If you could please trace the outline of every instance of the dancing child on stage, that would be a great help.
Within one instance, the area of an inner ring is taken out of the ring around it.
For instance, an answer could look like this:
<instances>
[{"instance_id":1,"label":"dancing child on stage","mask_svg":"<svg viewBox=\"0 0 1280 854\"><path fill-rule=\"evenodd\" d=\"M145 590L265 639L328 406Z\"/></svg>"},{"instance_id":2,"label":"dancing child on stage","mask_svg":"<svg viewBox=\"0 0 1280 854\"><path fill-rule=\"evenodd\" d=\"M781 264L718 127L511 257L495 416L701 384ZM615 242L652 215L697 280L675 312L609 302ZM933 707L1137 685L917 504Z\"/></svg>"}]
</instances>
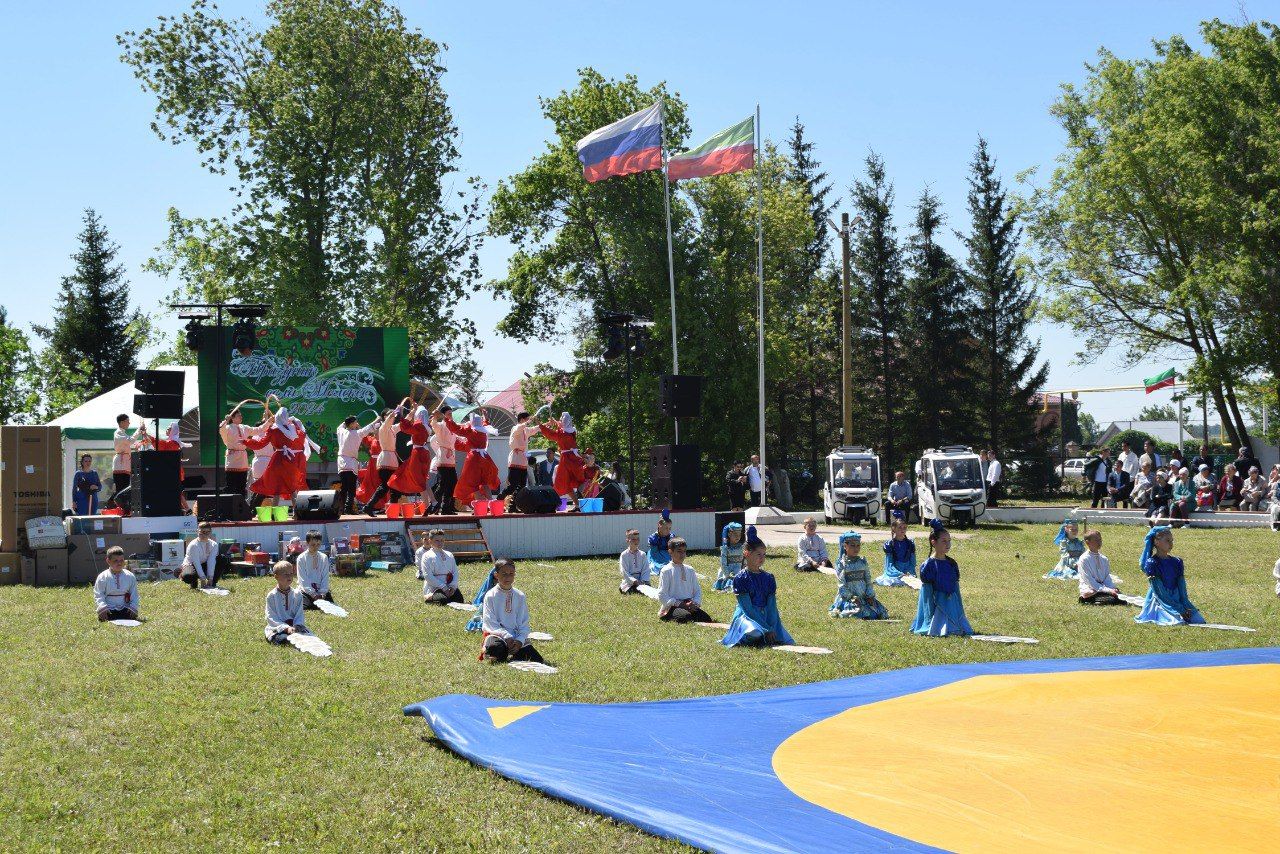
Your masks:
<instances>
[{"instance_id":1,"label":"dancing child on stage","mask_svg":"<svg viewBox=\"0 0 1280 854\"><path fill-rule=\"evenodd\" d=\"M1058 533L1054 539L1054 543L1060 547L1060 559L1056 567L1043 576L1047 579L1078 579L1078 563L1085 550L1085 544L1079 539L1077 522L1068 518L1062 524Z\"/></svg>"},{"instance_id":2,"label":"dancing child on stage","mask_svg":"<svg viewBox=\"0 0 1280 854\"><path fill-rule=\"evenodd\" d=\"M733 580L742 569L744 561L745 545L743 541L743 524L736 522L730 522L722 528L722 542L720 550L720 569L713 586L714 590L724 591L731 590Z\"/></svg>"},{"instance_id":3,"label":"dancing child on stage","mask_svg":"<svg viewBox=\"0 0 1280 854\"><path fill-rule=\"evenodd\" d=\"M356 495L361 468L358 457L360 447L378 428L380 424L379 419L375 418L367 425L362 427L355 416L349 416L336 429L339 477L341 486L337 498L340 513L353 514L355 510Z\"/></svg>"},{"instance_id":4,"label":"dancing child on stage","mask_svg":"<svg viewBox=\"0 0 1280 854\"><path fill-rule=\"evenodd\" d=\"M755 526L748 526L747 531L745 553L746 567L734 577L733 591L738 601L728 631L720 643L726 646L768 646L794 643L781 621L776 602L776 580L773 575L763 570L767 552L764 542L758 537Z\"/></svg>"},{"instance_id":5,"label":"dancing child on stage","mask_svg":"<svg viewBox=\"0 0 1280 854\"><path fill-rule=\"evenodd\" d=\"M119 619L139 619L138 587L135 575L125 567L126 563L124 549L119 546L111 546L105 554L108 568L98 575L95 581L93 591L98 621L103 622Z\"/></svg>"},{"instance_id":6,"label":"dancing child on stage","mask_svg":"<svg viewBox=\"0 0 1280 854\"><path fill-rule=\"evenodd\" d=\"M661 569L659 585L660 620L680 623L695 622L713 622L712 618L701 608L702 594L696 571L684 562L687 550L686 542L681 537L670 538L668 546L671 561Z\"/></svg>"},{"instance_id":7,"label":"dancing child on stage","mask_svg":"<svg viewBox=\"0 0 1280 854\"><path fill-rule=\"evenodd\" d=\"M411 435L411 450L409 458L400 464L396 471L387 481L388 488L401 496L420 495L427 504L432 503L432 496L428 485L431 463L431 453L429 443L431 435L428 412L425 406L418 405L413 411L411 416L404 417L400 423L400 430ZM406 397L405 402L411 402Z\"/></svg>"},{"instance_id":8,"label":"dancing child on stage","mask_svg":"<svg viewBox=\"0 0 1280 854\"><path fill-rule=\"evenodd\" d=\"M936 637L954 635L970 635L975 634L964 612L959 586L959 571L957 562L949 556L952 538L939 519L930 521L932 530L929 537L931 553L920 569L921 588L919 593L917 613L910 630L916 634Z\"/></svg>"},{"instance_id":9,"label":"dancing child on stage","mask_svg":"<svg viewBox=\"0 0 1280 854\"><path fill-rule=\"evenodd\" d=\"M636 593L641 585L650 584L651 572L648 557L639 547L640 537L639 530L631 529L626 532L626 548L619 555L619 566L621 578L619 589L620 594Z\"/></svg>"},{"instance_id":10,"label":"dancing child on stage","mask_svg":"<svg viewBox=\"0 0 1280 854\"><path fill-rule=\"evenodd\" d=\"M888 587L907 586L903 576L917 576L916 550L914 541L907 536L907 524L905 516L901 511L894 511L891 526L891 538L883 543L884 558L883 573L873 582L878 585Z\"/></svg>"},{"instance_id":11,"label":"dancing child on stage","mask_svg":"<svg viewBox=\"0 0 1280 854\"><path fill-rule=\"evenodd\" d=\"M459 505L470 508L476 500L490 500L501 489L501 481L497 468L488 451L489 436L497 435L497 430L489 425L480 413L474 411L467 426L457 425L452 418L444 419L444 424L451 433L467 441L468 451L453 494Z\"/></svg>"},{"instance_id":12,"label":"dancing child on stage","mask_svg":"<svg viewBox=\"0 0 1280 854\"><path fill-rule=\"evenodd\" d=\"M1135 618L1135 622L1162 625L1180 625L1186 623L1205 624L1205 619L1188 597L1183 560L1170 554L1173 544L1172 530L1167 526L1158 526L1151 529L1146 536L1140 562L1142 570L1149 580L1149 589L1141 611Z\"/></svg>"},{"instance_id":13,"label":"dancing child on stage","mask_svg":"<svg viewBox=\"0 0 1280 854\"><path fill-rule=\"evenodd\" d=\"M456 511L456 500L454 493L458 483L457 456L459 450L466 452L466 442L447 428L446 422L452 422L452 407L442 404L432 416L432 432L431 443L435 456L432 462L432 470L437 473L438 512L444 515L454 515Z\"/></svg>"},{"instance_id":14,"label":"dancing child on stage","mask_svg":"<svg viewBox=\"0 0 1280 854\"><path fill-rule=\"evenodd\" d=\"M391 503L397 502L401 496L399 492L390 485L390 480L398 471L400 462L396 449L398 435L401 430L402 408L384 410L381 422L377 432L377 439L379 450L376 460L377 475L379 484L361 509L361 513L372 517L388 495Z\"/></svg>"},{"instance_id":15,"label":"dancing child on stage","mask_svg":"<svg viewBox=\"0 0 1280 854\"><path fill-rule=\"evenodd\" d=\"M528 485L528 467L527 448L529 440L534 436L538 435L541 429L538 423L532 420L528 412L520 412L517 416L517 423L512 428L509 439L509 454L507 466L507 485L500 496L504 498L509 495Z\"/></svg>"},{"instance_id":16,"label":"dancing child on stage","mask_svg":"<svg viewBox=\"0 0 1280 854\"><path fill-rule=\"evenodd\" d=\"M835 567L838 584L837 595L829 610L830 617L856 617L862 619L885 619L888 615L886 608L876 597L867 560L861 556L861 535L851 531L839 536L839 556Z\"/></svg>"},{"instance_id":17,"label":"dancing child on stage","mask_svg":"<svg viewBox=\"0 0 1280 854\"><path fill-rule=\"evenodd\" d=\"M528 640L530 629L530 616L525 594L514 587L517 566L510 558L501 558L495 564L494 573L497 586L489 590L483 601L482 612L483 644L481 658L492 663L502 663L510 661L522 661L543 662L543 658Z\"/></svg>"},{"instance_id":18,"label":"dancing child on stage","mask_svg":"<svg viewBox=\"0 0 1280 854\"><path fill-rule=\"evenodd\" d=\"M580 488L584 481L584 463L577 446L576 427L569 412L562 412L559 421L551 420L540 426L541 435L560 449L560 459L555 471L553 485L560 496L576 499Z\"/></svg>"}]
</instances>

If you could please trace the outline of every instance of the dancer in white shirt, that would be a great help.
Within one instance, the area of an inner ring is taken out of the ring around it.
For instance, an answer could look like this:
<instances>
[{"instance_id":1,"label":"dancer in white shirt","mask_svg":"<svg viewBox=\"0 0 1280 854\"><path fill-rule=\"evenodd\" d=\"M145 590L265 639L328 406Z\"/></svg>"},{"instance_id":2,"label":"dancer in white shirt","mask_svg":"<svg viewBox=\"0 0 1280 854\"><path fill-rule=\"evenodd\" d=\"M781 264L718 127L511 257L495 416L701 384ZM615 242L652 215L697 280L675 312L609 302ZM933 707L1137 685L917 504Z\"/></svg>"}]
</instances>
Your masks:
<instances>
[{"instance_id":1,"label":"dancer in white shirt","mask_svg":"<svg viewBox=\"0 0 1280 854\"><path fill-rule=\"evenodd\" d=\"M274 644L286 644L290 634L311 634L305 623L304 598L301 591L292 586L295 575L294 565L282 560L276 563L272 570L277 584L267 593L265 607L266 626L265 631L266 640Z\"/></svg>"},{"instance_id":2,"label":"dancer in white shirt","mask_svg":"<svg viewBox=\"0 0 1280 854\"><path fill-rule=\"evenodd\" d=\"M650 584L651 572L647 553L639 548L640 536L638 529L630 529L625 533L627 548L620 553L619 560L619 567L621 578L619 592L623 594L636 593L641 585Z\"/></svg>"},{"instance_id":3,"label":"dancer in white shirt","mask_svg":"<svg viewBox=\"0 0 1280 854\"><path fill-rule=\"evenodd\" d=\"M319 531L311 531L306 534L306 551L298 555L296 565L301 591L305 599L303 607L309 610L317 609L314 602L319 599L335 602L329 587L330 563L328 555L319 549L324 537Z\"/></svg>"},{"instance_id":4,"label":"dancer in white shirt","mask_svg":"<svg viewBox=\"0 0 1280 854\"><path fill-rule=\"evenodd\" d=\"M360 467L359 450L364 438L374 433L382 423L376 418L366 426L361 427L357 418L352 416L347 418L336 429L339 477L341 486L337 497L339 512L349 514L355 513L356 491Z\"/></svg>"},{"instance_id":5,"label":"dancer in white shirt","mask_svg":"<svg viewBox=\"0 0 1280 854\"><path fill-rule=\"evenodd\" d=\"M188 544L179 577L193 589L216 587L220 574L217 564L219 545L212 537L212 528L208 522L200 522L197 529L197 537Z\"/></svg>"},{"instance_id":6,"label":"dancer in white shirt","mask_svg":"<svg viewBox=\"0 0 1280 854\"><path fill-rule=\"evenodd\" d=\"M1087 551L1077 562L1079 586L1079 603L1091 605L1116 605L1125 604L1119 597L1119 587L1117 581L1110 575L1110 564L1108 558L1101 554L1102 537L1100 532L1095 530L1088 533L1084 538Z\"/></svg>"},{"instance_id":7,"label":"dancer in white shirt","mask_svg":"<svg viewBox=\"0 0 1280 854\"><path fill-rule=\"evenodd\" d=\"M528 485L528 468L527 449L530 438L539 434L540 430L539 424L526 411L517 414L517 424L512 427L509 440L509 455L507 465L507 485L499 496L504 498L509 495Z\"/></svg>"},{"instance_id":8,"label":"dancer in white shirt","mask_svg":"<svg viewBox=\"0 0 1280 854\"><path fill-rule=\"evenodd\" d=\"M692 567L684 563L687 547L686 541L680 537L673 537L668 544L671 561L661 570L659 583L660 619L666 621L673 620L678 623L714 621L701 607L702 595L697 573Z\"/></svg>"}]
</instances>

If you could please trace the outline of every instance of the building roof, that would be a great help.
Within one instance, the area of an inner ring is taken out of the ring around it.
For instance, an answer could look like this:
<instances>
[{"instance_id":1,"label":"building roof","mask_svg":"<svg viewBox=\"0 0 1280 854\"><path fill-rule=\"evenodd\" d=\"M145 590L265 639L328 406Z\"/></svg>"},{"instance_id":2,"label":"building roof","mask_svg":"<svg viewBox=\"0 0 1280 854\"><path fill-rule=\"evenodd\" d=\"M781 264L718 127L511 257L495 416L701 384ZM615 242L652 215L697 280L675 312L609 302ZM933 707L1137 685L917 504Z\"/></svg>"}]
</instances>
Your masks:
<instances>
[{"instance_id":1,"label":"building roof","mask_svg":"<svg viewBox=\"0 0 1280 854\"><path fill-rule=\"evenodd\" d=\"M49 426L59 426L65 436L83 439L111 439L116 428L116 416L122 413L128 413L135 425L145 421L133 411L135 386L132 380L91 399L49 423ZM183 409L186 413L199 408L199 390L196 366L161 365L158 370L184 371Z\"/></svg>"},{"instance_id":2,"label":"building roof","mask_svg":"<svg viewBox=\"0 0 1280 854\"><path fill-rule=\"evenodd\" d=\"M1178 422L1174 420L1144 421L1139 420L1112 421L1095 443L1103 444L1119 433L1128 430L1135 430L1148 434L1158 441L1168 444L1177 444L1188 439L1198 439L1185 426L1180 435Z\"/></svg>"},{"instance_id":3,"label":"building roof","mask_svg":"<svg viewBox=\"0 0 1280 854\"><path fill-rule=\"evenodd\" d=\"M506 410L514 414L522 411L524 407L522 385L523 380L517 380L510 386L494 395L483 404L487 407L494 407Z\"/></svg>"}]
</instances>

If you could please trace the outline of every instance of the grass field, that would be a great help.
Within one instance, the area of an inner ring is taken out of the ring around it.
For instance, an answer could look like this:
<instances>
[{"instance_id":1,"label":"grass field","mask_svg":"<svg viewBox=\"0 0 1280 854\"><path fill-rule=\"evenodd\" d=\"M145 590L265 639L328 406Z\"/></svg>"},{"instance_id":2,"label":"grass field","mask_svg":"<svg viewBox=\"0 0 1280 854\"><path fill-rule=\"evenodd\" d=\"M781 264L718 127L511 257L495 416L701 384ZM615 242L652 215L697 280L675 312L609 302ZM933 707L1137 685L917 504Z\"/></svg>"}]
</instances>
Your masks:
<instances>
[{"instance_id":1,"label":"grass field","mask_svg":"<svg viewBox=\"0 0 1280 854\"><path fill-rule=\"evenodd\" d=\"M464 613L422 605L413 572L334 580L335 596L353 615L345 621L309 613L309 623L336 651L330 659L316 659L263 641L263 600L271 579L227 580L232 596L208 598L176 582L142 587L143 627L129 630L95 622L89 590L0 587L0 635L5 689L0 697L0 850L348 850L672 851L682 847L556 801L462 761L433 740L421 719L401 716L405 703L454 692L530 700L629 701L735 692L933 663L1280 645L1272 567L1280 550L1280 537L1262 530L1177 531L1175 553L1187 560L1190 594L1209 620L1253 626L1257 634L1137 626L1131 608L1089 609L1075 604L1075 584L1040 579L1057 558L1050 526L983 526L972 539L955 541L968 616L978 631L1038 637L1039 646L1007 646L909 636L906 624L878 625L826 617L835 579L790 571L789 556L776 548L767 568L778 576L782 617L798 643L831 647L832 656L796 656L719 647L714 630L659 624L652 601L616 593L616 563L607 559L559 561L551 568L521 562L517 584L529 595L534 628L557 636L540 648L561 673L547 678L476 662L477 637L463 631ZM1135 565L1143 529L1114 526L1102 529L1113 568L1131 594L1145 591ZM716 560L697 554L690 561L708 576L704 603L713 617L728 620L731 598L710 590ZM916 593L896 588L882 594L893 616L911 619ZM463 591L472 595L485 570L466 564Z\"/></svg>"}]
</instances>

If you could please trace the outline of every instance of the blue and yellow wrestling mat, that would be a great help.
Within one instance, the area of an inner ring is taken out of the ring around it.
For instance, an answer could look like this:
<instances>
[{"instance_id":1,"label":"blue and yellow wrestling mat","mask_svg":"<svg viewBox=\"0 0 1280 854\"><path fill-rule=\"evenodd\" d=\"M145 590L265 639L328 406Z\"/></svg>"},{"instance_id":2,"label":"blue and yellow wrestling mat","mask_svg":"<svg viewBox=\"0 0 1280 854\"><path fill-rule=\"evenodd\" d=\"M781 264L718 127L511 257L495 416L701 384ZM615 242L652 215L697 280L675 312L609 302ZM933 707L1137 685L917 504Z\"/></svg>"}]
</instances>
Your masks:
<instances>
[{"instance_id":1,"label":"blue and yellow wrestling mat","mask_svg":"<svg viewBox=\"0 0 1280 854\"><path fill-rule=\"evenodd\" d=\"M634 704L523 704L455 694L408 706L404 713L423 716L451 750L515 780L659 835L711 850L763 852L882 850L1024 850L1029 848L1071 850L1218 849L1275 851L1280 843L1280 648L1195 653L931 666L735 695Z\"/></svg>"}]
</instances>

